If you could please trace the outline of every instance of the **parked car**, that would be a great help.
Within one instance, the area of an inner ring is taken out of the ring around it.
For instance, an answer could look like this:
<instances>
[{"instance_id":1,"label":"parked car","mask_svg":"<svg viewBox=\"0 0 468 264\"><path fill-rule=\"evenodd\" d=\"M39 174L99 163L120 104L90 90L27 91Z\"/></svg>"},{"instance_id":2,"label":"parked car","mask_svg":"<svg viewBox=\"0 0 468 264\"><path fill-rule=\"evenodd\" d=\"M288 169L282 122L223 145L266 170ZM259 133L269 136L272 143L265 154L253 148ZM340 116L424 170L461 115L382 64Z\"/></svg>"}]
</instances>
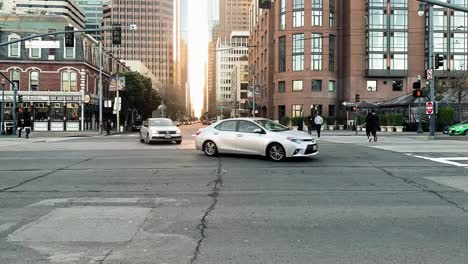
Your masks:
<instances>
[{"instance_id":1,"label":"parked car","mask_svg":"<svg viewBox=\"0 0 468 264\"><path fill-rule=\"evenodd\" d=\"M152 142L175 142L180 145L182 141L182 134L180 129L175 126L172 120L164 118L149 118L143 122L140 132L140 142L148 144Z\"/></svg>"},{"instance_id":2,"label":"parked car","mask_svg":"<svg viewBox=\"0 0 468 264\"><path fill-rule=\"evenodd\" d=\"M291 157L308 157L318 155L318 144L309 134L299 131L294 131L278 123L271 120L260 118L236 118L219 121L205 128L199 129L196 133L196 149L202 151L208 156L215 156L219 153L224 153L245 154L266 156L274 161L281 161Z\"/></svg>"},{"instance_id":3,"label":"parked car","mask_svg":"<svg viewBox=\"0 0 468 264\"><path fill-rule=\"evenodd\" d=\"M182 124L181 122L177 121L173 121L174 125L178 127Z\"/></svg>"},{"instance_id":4,"label":"parked car","mask_svg":"<svg viewBox=\"0 0 468 264\"><path fill-rule=\"evenodd\" d=\"M448 130L448 134L451 135L468 135L468 120L466 120L458 124L452 125Z\"/></svg>"}]
</instances>

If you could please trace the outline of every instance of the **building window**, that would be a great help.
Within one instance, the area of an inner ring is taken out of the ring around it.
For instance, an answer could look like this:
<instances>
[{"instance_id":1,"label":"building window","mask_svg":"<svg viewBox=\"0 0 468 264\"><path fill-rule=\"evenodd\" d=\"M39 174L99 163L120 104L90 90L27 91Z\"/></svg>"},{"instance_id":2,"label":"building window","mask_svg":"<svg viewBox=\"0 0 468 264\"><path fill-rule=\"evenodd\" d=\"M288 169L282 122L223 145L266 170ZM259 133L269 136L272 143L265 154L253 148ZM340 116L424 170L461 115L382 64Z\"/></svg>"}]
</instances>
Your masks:
<instances>
[{"instance_id":1,"label":"building window","mask_svg":"<svg viewBox=\"0 0 468 264\"><path fill-rule=\"evenodd\" d=\"M78 90L77 83L77 73L74 71L64 71L63 70L61 79L62 87L62 91L67 92L75 92Z\"/></svg>"},{"instance_id":2,"label":"building window","mask_svg":"<svg viewBox=\"0 0 468 264\"><path fill-rule=\"evenodd\" d=\"M293 92L302 92L303 90L303 81L301 80L294 80L292 81L293 87Z\"/></svg>"},{"instance_id":3,"label":"building window","mask_svg":"<svg viewBox=\"0 0 468 264\"><path fill-rule=\"evenodd\" d=\"M368 80L367 83L367 91L372 92L376 92L377 90L377 81L373 80Z\"/></svg>"},{"instance_id":4,"label":"building window","mask_svg":"<svg viewBox=\"0 0 468 264\"><path fill-rule=\"evenodd\" d=\"M29 75L29 90L32 91L37 91L39 86L39 71L31 71Z\"/></svg>"},{"instance_id":5,"label":"building window","mask_svg":"<svg viewBox=\"0 0 468 264\"><path fill-rule=\"evenodd\" d=\"M30 48L29 51L29 57L32 58L41 58L41 48ZM42 39L40 38L36 38L32 39L32 41L39 41Z\"/></svg>"},{"instance_id":6,"label":"building window","mask_svg":"<svg viewBox=\"0 0 468 264\"><path fill-rule=\"evenodd\" d=\"M403 81L401 80L395 80L393 81L392 82L392 90L395 91L399 91L397 92L403 91Z\"/></svg>"},{"instance_id":7,"label":"building window","mask_svg":"<svg viewBox=\"0 0 468 264\"><path fill-rule=\"evenodd\" d=\"M334 80L330 80L328 83L328 91L330 92L334 92L336 91L336 87L335 84L336 84Z\"/></svg>"},{"instance_id":8,"label":"building window","mask_svg":"<svg viewBox=\"0 0 468 264\"><path fill-rule=\"evenodd\" d=\"M322 26L323 14L323 10L322 0L312 0L312 26L317 26L321 27Z\"/></svg>"},{"instance_id":9,"label":"building window","mask_svg":"<svg viewBox=\"0 0 468 264\"><path fill-rule=\"evenodd\" d=\"M322 69L322 34L312 33L311 42L311 52L312 70L317 71L321 71Z\"/></svg>"},{"instance_id":10,"label":"building window","mask_svg":"<svg viewBox=\"0 0 468 264\"><path fill-rule=\"evenodd\" d=\"M8 45L8 56L11 57L20 57L21 43L22 42L16 42L16 43ZM8 41L12 41L20 39L20 36L16 34L12 34L8 36Z\"/></svg>"},{"instance_id":11,"label":"building window","mask_svg":"<svg viewBox=\"0 0 468 264\"><path fill-rule=\"evenodd\" d=\"M386 57L388 57L384 54L370 54L369 57L369 69L374 70L384 70L387 68L386 65L387 61Z\"/></svg>"},{"instance_id":12,"label":"building window","mask_svg":"<svg viewBox=\"0 0 468 264\"><path fill-rule=\"evenodd\" d=\"M11 70L11 75L10 77L12 82L17 83L19 88L20 81L21 75L20 77L21 73L20 70L13 70L12 72ZM13 88L13 85L10 85L10 89L12 92Z\"/></svg>"},{"instance_id":13,"label":"building window","mask_svg":"<svg viewBox=\"0 0 468 264\"><path fill-rule=\"evenodd\" d=\"M311 85L311 90L315 92L319 92L322 91L322 80L312 80Z\"/></svg>"},{"instance_id":14,"label":"building window","mask_svg":"<svg viewBox=\"0 0 468 264\"><path fill-rule=\"evenodd\" d=\"M332 116L331 117L335 116L335 105L329 105L328 108L328 116Z\"/></svg>"},{"instance_id":15,"label":"building window","mask_svg":"<svg viewBox=\"0 0 468 264\"><path fill-rule=\"evenodd\" d=\"M285 82L283 81L279 82L278 83L278 92L281 93L285 93Z\"/></svg>"},{"instance_id":16,"label":"building window","mask_svg":"<svg viewBox=\"0 0 468 264\"><path fill-rule=\"evenodd\" d=\"M303 115L302 111L303 109L303 105L295 104L296 105L292 105L292 118L298 117L302 117Z\"/></svg>"},{"instance_id":17,"label":"building window","mask_svg":"<svg viewBox=\"0 0 468 264\"><path fill-rule=\"evenodd\" d=\"M303 27L304 25L304 0L293 0L293 27Z\"/></svg>"},{"instance_id":18,"label":"building window","mask_svg":"<svg viewBox=\"0 0 468 264\"><path fill-rule=\"evenodd\" d=\"M285 30L286 28L286 0L280 0L280 30Z\"/></svg>"},{"instance_id":19,"label":"building window","mask_svg":"<svg viewBox=\"0 0 468 264\"><path fill-rule=\"evenodd\" d=\"M285 72L286 70L286 37L284 36L282 37L280 37L278 43L279 41L279 72Z\"/></svg>"},{"instance_id":20,"label":"building window","mask_svg":"<svg viewBox=\"0 0 468 264\"><path fill-rule=\"evenodd\" d=\"M335 36L333 35L329 35L329 70L330 72L334 72L335 70Z\"/></svg>"},{"instance_id":21,"label":"building window","mask_svg":"<svg viewBox=\"0 0 468 264\"><path fill-rule=\"evenodd\" d=\"M329 26L330 28L334 28L335 26L335 0L329 0Z\"/></svg>"},{"instance_id":22,"label":"building window","mask_svg":"<svg viewBox=\"0 0 468 264\"><path fill-rule=\"evenodd\" d=\"M405 54L393 54L392 56L391 54L390 69L395 70L406 70L407 68L407 55Z\"/></svg>"},{"instance_id":23,"label":"building window","mask_svg":"<svg viewBox=\"0 0 468 264\"><path fill-rule=\"evenodd\" d=\"M304 35L305 34L302 33L298 34L293 34L293 48L292 52L293 58L293 71L300 71L304 70Z\"/></svg>"}]
</instances>

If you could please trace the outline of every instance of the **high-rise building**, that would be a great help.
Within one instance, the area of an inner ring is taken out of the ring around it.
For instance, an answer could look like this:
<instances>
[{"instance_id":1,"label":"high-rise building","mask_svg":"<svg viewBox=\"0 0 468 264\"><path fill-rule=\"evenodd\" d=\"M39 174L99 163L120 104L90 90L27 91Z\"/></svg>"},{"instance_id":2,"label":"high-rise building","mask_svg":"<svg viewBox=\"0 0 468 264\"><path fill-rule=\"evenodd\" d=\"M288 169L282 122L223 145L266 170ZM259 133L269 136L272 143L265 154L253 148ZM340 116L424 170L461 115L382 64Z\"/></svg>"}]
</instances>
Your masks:
<instances>
[{"instance_id":1,"label":"high-rise building","mask_svg":"<svg viewBox=\"0 0 468 264\"><path fill-rule=\"evenodd\" d=\"M59 0L55 1L39 0L14 0L16 1L0 0L0 14L31 14L44 15L42 16L52 15L65 16L71 20L71 24L77 29L84 29L86 20L85 13L83 9L73 0Z\"/></svg>"},{"instance_id":2,"label":"high-rise building","mask_svg":"<svg viewBox=\"0 0 468 264\"><path fill-rule=\"evenodd\" d=\"M219 31L220 37L229 37L233 31L249 31L249 9L251 0L219 0L219 22L220 26Z\"/></svg>"},{"instance_id":3,"label":"high-rise building","mask_svg":"<svg viewBox=\"0 0 468 264\"><path fill-rule=\"evenodd\" d=\"M325 116L336 116L344 112L342 101L354 102L356 93L360 95L361 101L378 102L407 95L412 91L412 84L421 76L424 84L428 59L427 50L427 17L418 17L419 2L407 0L370 0L366 1L358 0L339 1L335 0L275 0L271 9L258 9L258 0L252 0L250 11L250 33L249 46L250 84L259 86L261 90L259 100L261 115L271 118L306 116L314 112L320 112ZM453 72L464 69L468 60L468 50L465 45L468 41L468 22L466 14L444 8L434 7L434 34L435 52L444 55L444 67L433 72L436 77L445 78L449 69ZM462 6L468 6L468 1L456 1Z\"/></svg>"},{"instance_id":4,"label":"high-rise building","mask_svg":"<svg viewBox=\"0 0 468 264\"><path fill-rule=\"evenodd\" d=\"M135 2L123 0L114 0L110 11L105 8L105 12L112 13L104 19L103 24L107 25L116 24L123 26L122 31L122 42L120 46L112 46L109 31L104 34L105 45L108 45L112 50L115 56L121 58L125 61L139 61L148 68L151 73L157 80L156 87L167 100L165 101L171 103L175 95L175 91L173 85L173 73L174 69L173 64L173 26L174 4L174 0L143 0ZM133 24L137 25L137 30L133 31L129 30L129 26ZM168 104L168 109L172 106Z\"/></svg>"},{"instance_id":5,"label":"high-rise building","mask_svg":"<svg viewBox=\"0 0 468 264\"><path fill-rule=\"evenodd\" d=\"M216 111L216 56L217 54L216 47L218 36L219 24L215 23L211 31L211 39L208 45L208 67L207 71L208 79L208 99L207 97L208 105L207 112L214 114Z\"/></svg>"},{"instance_id":6,"label":"high-rise building","mask_svg":"<svg viewBox=\"0 0 468 264\"><path fill-rule=\"evenodd\" d=\"M222 106L227 109L230 109L236 105L233 97L232 99L231 88L231 78L232 72L235 67L237 62L242 60L243 58L247 58L248 50L248 43L249 31L234 31L229 38L218 38L216 49L216 101L218 106Z\"/></svg>"},{"instance_id":7,"label":"high-rise building","mask_svg":"<svg viewBox=\"0 0 468 264\"><path fill-rule=\"evenodd\" d=\"M86 29L99 29L101 26L103 18L103 1L101 0L75 0L77 3L84 11L86 21L85 26ZM101 34L100 32L96 32L94 33L90 33L95 39L100 40L101 40Z\"/></svg>"}]
</instances>

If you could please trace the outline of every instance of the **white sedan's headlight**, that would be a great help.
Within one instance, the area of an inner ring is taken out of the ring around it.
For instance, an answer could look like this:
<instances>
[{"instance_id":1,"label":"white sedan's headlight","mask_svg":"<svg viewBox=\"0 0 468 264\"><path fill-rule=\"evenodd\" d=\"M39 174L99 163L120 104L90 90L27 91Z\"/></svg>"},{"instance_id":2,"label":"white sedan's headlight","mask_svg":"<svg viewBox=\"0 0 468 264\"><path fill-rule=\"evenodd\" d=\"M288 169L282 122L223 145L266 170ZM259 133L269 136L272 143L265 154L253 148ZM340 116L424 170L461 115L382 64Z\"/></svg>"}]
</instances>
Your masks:
<instances>
[{"instance_id":1,"label":"white sedan's headlight","mask_svg":"<svg viewBox=\"0 0 468 264\"><path fill-rule=\"evenodd\" d=\"M176 131L177 134L180 134L181 132L180 128L179 130L178 128Z\"/></svg>"},{"instance_id":2,"label":"white sedan's headlight","mask_svg":"<svg viewBox=\"0 0 468 264\"><path fill-rule=\"evenodd\" d=\"M295 138L288 137L287 140L291 141L295 143L301 143L303 140Z\"/></svg>"}]
</instances>

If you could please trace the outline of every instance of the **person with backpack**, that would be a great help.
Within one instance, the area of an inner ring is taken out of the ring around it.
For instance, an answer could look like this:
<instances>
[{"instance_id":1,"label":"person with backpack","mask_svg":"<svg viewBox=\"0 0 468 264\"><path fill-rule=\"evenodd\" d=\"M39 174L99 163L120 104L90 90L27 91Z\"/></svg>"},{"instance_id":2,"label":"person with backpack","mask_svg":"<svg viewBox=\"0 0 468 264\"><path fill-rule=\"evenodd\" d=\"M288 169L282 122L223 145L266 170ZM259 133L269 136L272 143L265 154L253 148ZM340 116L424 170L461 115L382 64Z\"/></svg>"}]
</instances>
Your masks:
<instances>
[{"instance_id":1,"label":"person with backpack","mask_svg":"<svg viewBox=\"0 0 468 264\"><path fill-rule=\"evenodd\" d=\"M312 135L312 131L315 125L314 121L314 117L311 115L309 115L307 119L307 122L308 132L311 136Z\"/></svg>"},{"instance_id":2,"label":"person with backpack","mask_svg":"<svg viewBox=\"0 0 468 264\"><path fill-rule=\"evenodd\" d=\"M380 121L378 116L375 112L375 110L372 110L370 113L369 111L365 119L366 133L368 140L369 144L372 140L373 138L374 142L377 142L377 130L380 126ZM372 138L371 136L372 134Z\"/></svg>"}]
</instances>

